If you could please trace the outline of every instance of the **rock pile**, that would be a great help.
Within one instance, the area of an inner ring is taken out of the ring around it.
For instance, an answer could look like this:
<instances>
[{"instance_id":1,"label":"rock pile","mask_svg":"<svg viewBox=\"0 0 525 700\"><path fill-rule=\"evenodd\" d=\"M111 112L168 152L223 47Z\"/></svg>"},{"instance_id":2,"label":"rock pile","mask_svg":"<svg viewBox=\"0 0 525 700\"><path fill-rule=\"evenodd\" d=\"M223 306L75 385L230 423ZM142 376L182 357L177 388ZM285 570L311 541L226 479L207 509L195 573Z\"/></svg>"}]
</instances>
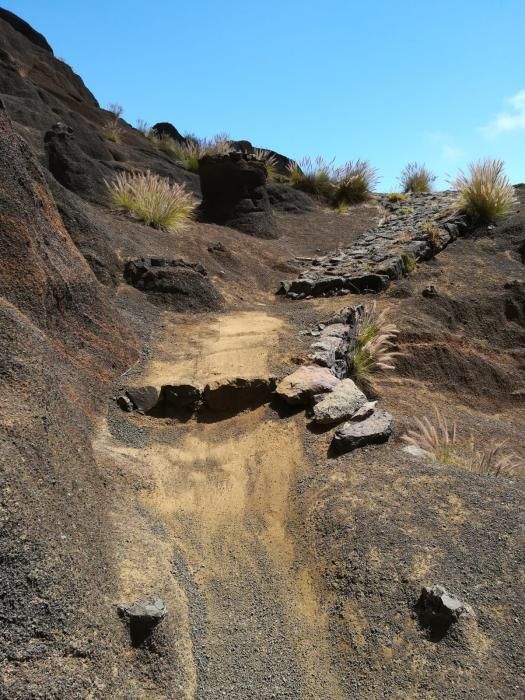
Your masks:
<instances>
[{"instance_id":1,"label":"rock pile","mask_svg":"<svg viewBox=\"0 0 525 700\"><path fill-rule=\"evenodd\" d=\"M294 280L282 282L279 292L294 300L313 297L342 295L350 293L377 293L386 288L392 279L398 279L411 270L417 261L431 258L459 236L461 231L467 227L466 220L454 210L454 193L450 192L410 194L403 202L391 202L384 196L381 202L387 213L383 222L363 235L352 246L309 261L309 267Z\"/></svg>"}]
</instances>

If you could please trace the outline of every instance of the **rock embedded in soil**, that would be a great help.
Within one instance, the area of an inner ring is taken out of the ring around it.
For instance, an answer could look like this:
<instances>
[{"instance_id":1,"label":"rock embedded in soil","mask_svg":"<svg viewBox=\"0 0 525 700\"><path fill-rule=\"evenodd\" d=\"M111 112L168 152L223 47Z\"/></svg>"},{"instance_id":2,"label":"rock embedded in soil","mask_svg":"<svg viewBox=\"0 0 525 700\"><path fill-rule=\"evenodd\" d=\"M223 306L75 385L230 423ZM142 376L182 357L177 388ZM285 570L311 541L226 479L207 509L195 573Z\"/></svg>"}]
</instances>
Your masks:
<instances>
[{"instance_id":1,"label":"rock embedded in soil","mask_svg":"<svg viewBox=\"0 0 525 700\"><path fill-rule=\"evenodd\" d=\"M160 392L159 402L156 407L157 411L162 415L167 416L176 416L180 414L193 413L198 407L201 401L202 395L201 389L191 384L180 384L176 385L163 385Z\"/></svg>"},{"instance_id":2,"label":"rock embedded in soil","mask_svg":"<svg viewBox=\"0 0 525 700\"><path fill-rule=\"evenodd\" d=\"M158 597L149 597L136 602L128 606L118 606L119 615L127 621L129 626L132 643L135 645L139 644L149 637L156 626L163 620L167 613L167 611L164 601Z\"/></svg>"},{"instance_id":3,"label":"rock embedded in soil","mask_svg":"<svg viewBox=\"0 0 525 700\"><path fill-rule=\"evenodd\" d=\"M367 398L351 379L344 379L322 398L322 400L315 405L313 411L313 418L315 422L321 425L332 425L351 418L360 409L367 403Z\"/></svg>"},{"instance_id":4,"label":"rock embedded in soil","mask_svg":"<svg viewBox=\"0 0 525 700\"><path fill-rule=\"evenodd\" d=\"M286 377L278 383L275 393L289 404L297 406L303 405L307 405L312 402L314 396L328 392L336 386L341 381L333 375L328 368L314 365L305 365Z\"/></svg>"},{"instance_id":5,"label":"rock embedded in soil","mask_svg":"<svg viewBox=\"0 0 525 700\"><path fill-rule=\"evenodd\" d=\"M157 387L151 386L146 386L142 387L131 387L126 389L126 395L131 401L135 409L143 413L146 413L154 408L157 404L159 400L159 391Z\"/></svg>"},{"instance_id":6,"label":"rock embedded in soil","mask_svg":"<svg viewBox=\"0 0 525 700\"><path fill-rule=\"evenodd\" d=\"M337 429L333 439L333 449L338 453L342 453L371 444L378 444L386 442L392 434L392 426L393 420L392 416L382 409L376 409L373 414L364 420L359 422L347 422Z\"/></svg>"},{"instance_id":7,"label":"rock embedded in soil","mask_svg":"<svg viewBox=\"0 0 525 700\"><path fill-rule=\"evenodd\" d=\"M203 392L203 399L205 407L214 414L234 415L244 410L251 409L270 402L276 386L276 378L234 378L226 380L217 380L206 385Z\"/></svg>"},{"instance_id":8,"label":"rock embedded in soil","mask_svg":"<svg viewBox=\"0 0 525 700\"><path fill-rule=\"evenodd\" d=\"M430 638L434 641L438 641L447 635L452 625L459 623L471 623L475 621L475 614L472 607L448 592L444 587L437 585L432 587L423 587L415 607L421 626L427 630Z\"/></svg>"}]
</instances>

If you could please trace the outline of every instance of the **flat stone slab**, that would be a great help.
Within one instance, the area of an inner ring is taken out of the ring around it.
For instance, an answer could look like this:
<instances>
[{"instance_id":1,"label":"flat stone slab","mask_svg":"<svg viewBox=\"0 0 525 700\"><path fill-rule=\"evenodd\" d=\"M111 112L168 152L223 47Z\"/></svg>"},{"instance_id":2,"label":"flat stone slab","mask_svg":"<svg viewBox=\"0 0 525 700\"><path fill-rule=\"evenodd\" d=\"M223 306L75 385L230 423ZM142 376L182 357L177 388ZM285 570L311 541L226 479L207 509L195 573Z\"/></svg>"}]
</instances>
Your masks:
<instances>
[{"instance_id":1,"label":"flat stone slab","mask_svg":"<svg viewBox=\"0 0 525 700\"><path fill-rule=\"evenodd\" d=\"M376 409L373 414L364 420L359 422L345 422L335 433L332 444L335 451L339 453L344 453L365 445L383 443L387 441L392 433L392 428L393 420L392 416L382 409Z\"/></svg>"},{"instance_id":2,"label":"flat stone slab","mask_svg":"<svg viewBox=\"0 0 525 700\"><path fill-rule=\"evenodd\" d=\"M340 381L327 368L314 365L305 365L286 377L278 383L276 390L276 394L291 405L308 405L312 400L314 395L326 393L336 386Z\"/></svg>"},{"instance_id":3,"label":"flat stone slab","mask_svg":"<svg viewBox=\"0 0 525 700\"><path fill-rule=\"evenodd\" d=\"M344 379L318 403L314 406L313 413L314 421L321 425L332 425L351 418L357 411L367 403L367 397L356 385L351 379Z\"/></svg>"}]
</instances>

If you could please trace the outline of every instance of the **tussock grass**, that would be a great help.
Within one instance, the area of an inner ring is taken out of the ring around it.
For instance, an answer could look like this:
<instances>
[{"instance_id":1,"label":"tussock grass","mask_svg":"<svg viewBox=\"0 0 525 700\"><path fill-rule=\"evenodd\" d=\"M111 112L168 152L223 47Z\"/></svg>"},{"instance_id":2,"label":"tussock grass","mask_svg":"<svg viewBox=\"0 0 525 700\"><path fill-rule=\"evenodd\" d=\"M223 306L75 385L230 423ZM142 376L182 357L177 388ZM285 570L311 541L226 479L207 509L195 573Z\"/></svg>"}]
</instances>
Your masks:
<instances>
[{"instance_id":1,"label":"tussock grass","mask_svg":"<svg viewBox=\"0 0 525 700\"><path fill-rule=\"evenodd\" d=\"M123 129L120 124L120 120L124 111L122 106L116 103L108 104L107 110L111 113L112 117L106 121L102 129L102 135L108 140L118 144L122 142Z\"/></svg>"},{"instance_id":2,"label":"tussock grass","mask_svg":"<svg viewBox=\"0 0 525 700\"><path fill-rule=\"evenodd\" d=\"M116 208L129 212L132 216L150 226L170 232L174 232L186 226L191 219L195 208L195 203L191 194L187 192L183 185L175 184L170 184L169 180L147 171L143 173L135 173L123 172L117 175L113 181L106 182L110 195L112 205Z\"/></svg>"},{"instance_id":3,"label":"tussock grass","mask_svg":"<svg viewBox=\"0 0 525 700\"><path fill-rule=\"evenodd\" d=\"M410 273L414 271L417 267L417 261L414 255L409 253L402 253L401 256L405 273Z\"/></svg>"},{"instance_id":4,"label":"tussock grass","mask_svg":"<svg viewBox=\"0 0 525 700\"><path fill-rule=\"evenodd\" d=\"M277 168L278 163L276 157L264 149L254 149L254 154L257 160L262 161L265 165L267 173L267 179L272 181L277 179L278 175Z\"/></svg>"},{"instance_id":5,"label":"tussock grass","mask_svg":"<svg viewBox=\"0 0 525 700\"><path fill-rule=\"evenodd\" d=\"M163 136L159 137L155 133L150 131L148 137L159 149L167 153L173 154L175 158L183 164L186 168L192 172L198 172L198 167L199 159L206 155L224 154L229 152L231 147L231 142L227 134L219 134L209 139L200 139L192 135L186 135L184 143L180 143L168 136Z\"/></svg>"},{"instance_id":6,"label":"tussock grass","mask_svg":"<svg viewBox=\"0 0 525 700\"><path fill-rule=\"evenodd\" d=\"M320 156L313 160L309 157L302 158L298 163L294 162L289 164L288 168L289 178L293 185L299 189L309 194L319 197L330 199L333 193L334 187L334 175L335 169L333 160L329 162Z\"/></svg>"},{"instance_id":7,"label":"tussock grass","mask_svg":"<svg viewBox=\"0 0 525 700\"><path fill-rule=\"evenodd\" d=\"M450 426L442 415L438 408L434 405L434 411L435 417L433 422L426 415L421 419L415 418L415 428L408 430L406 434L400 438L404 441L423 450L428 456L443 464L454 464L454 446L456 442L456 424L454 423Z\"/></svg>"},{"instance_id":8,"label":"tussock grass","mask_svg":"<svg viewBox=\"0 0 525 700\"><path fill-rule=\"evenodd\" d=\"M456 203L458 208L466 213L476 223L490 223L511 213L515 198L514 189L504 171L504 164L503 160L485 159L469 165L467 175L462 170L451 184L453 188L458 191Z\"/></svg>"},{"instance_id":9,"label":"tussock grass","mask_svg":"<svg viewBox=\"0 0 525 700\"><path fill-rule=\"evenodd\" d=\"M389 202L395 203L403 201L405 201L409 198L408 193L394 192L386 194L386 197Z\"/></svg>"},{"instance_id":10,"label":"tussock grass","mask_svg":"<svg viewBox=\"0 0 525 700\"><path fill-rule=\"evenodd\" d=\"M431 171L427 169L425 165L414 162L407 165L403 170L399 178L400 186L404 193L427 193L432 191L432 186L437 177Z\"/></svg>"},{"instance_id":11,"label":"tussock grass","mask_svg":"<svg viewBox=\"0 0 525 700\"><path fill-rule=\"evenodd\" d=\"M421 229L428 235L429 241L434 251L439 251L442 247L442 243L440 235L440 231L438 227L434 222L429 221L423 223Z\"/></svg>"},{"instance_id":12,"label":"tussock grass","mask_svg":"<svg viewBox=\"0 0 525 700\"><path fill-rule=\"evenodd\" d=\"M335 170L334 175L334 191L332 196L333 202L336 206L342 203L349 205L367 201L371 196L379 180L378 174L377 170L366 161L359 159L355 161L349 161L342 167Z\"/></svg>"},{"instance_id":13,"label":"tussock grass","mask_svg":"<svg viewBox=\"0 0 525 700\"><path fill-rule=\"evenodd\" d=\"M433 405L434 417L433 421L426 416L421 419L415 418L415 428L409 430L401 439L408 443L421 449L430 457L442 464L461 467L481 475L495 477L525 477L525 460L506 447L506 441L494 443L483 449L477 448L473 437L471 435L469 449L465 456L461 456L457 442L457 430L456 423L449 425L437 407Z\"/></svg>"},{"instance_id":14,"label":"tussock grass","mask_svg":"<svg viewBox=\"0 0 525 700\"><path fill-rule=\"evenodd\" d=\"M401 354L393 349L399 330L396 325L388 321L389 308L378 311L375 302L371 305L367 305L357 320L354 329L354 336L349 353L352 369L352 375L357 382L365 386L369 385L373 374L377 372L395 369L395 357Z\"/></svg>"}]
</instances>

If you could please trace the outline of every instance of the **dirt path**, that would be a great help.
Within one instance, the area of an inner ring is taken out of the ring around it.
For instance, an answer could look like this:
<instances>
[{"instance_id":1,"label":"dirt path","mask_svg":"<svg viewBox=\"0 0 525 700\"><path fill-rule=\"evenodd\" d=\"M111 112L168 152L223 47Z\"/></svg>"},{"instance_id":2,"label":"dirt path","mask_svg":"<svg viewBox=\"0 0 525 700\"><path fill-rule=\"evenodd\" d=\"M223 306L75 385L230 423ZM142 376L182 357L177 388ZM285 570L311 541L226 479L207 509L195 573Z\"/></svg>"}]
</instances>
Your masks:
<instances>
[{"instance_id":1,"label":"dirt path","mask_svg":"<svg viewBox=\"0 0 525 700\"><path fill-rule=\"evenodd\" d=\"M303 441L304 422L297 418L280 420L265 406L213 424L191 421L183 425L150 418L133 418L149 429L142 449L129 448L104 431L96 447L101 458L124 463L148 482L138 498L151 517L163 525L162 543L141 542L142 535L126 528L127 548L141 548L151 553L149 562L142 555L139 575L133 567L133 554L121 567L121 596L140 597L154 581L181 619L181 657L186 685L176 697L201 698L343 698L336 676L331 667L326 617L318 604L314 572L310 571L295 528L291 491L304 468ZM181 381L203 384L212 379L234 377L261 377L268 374L271 357L287 324L263 311L228 314L189 322L166 319L149 361L135 383L156 385ZM164 558L170 542L172 546L170 573L157 561Z\"/></svg>"}]
</instances>

